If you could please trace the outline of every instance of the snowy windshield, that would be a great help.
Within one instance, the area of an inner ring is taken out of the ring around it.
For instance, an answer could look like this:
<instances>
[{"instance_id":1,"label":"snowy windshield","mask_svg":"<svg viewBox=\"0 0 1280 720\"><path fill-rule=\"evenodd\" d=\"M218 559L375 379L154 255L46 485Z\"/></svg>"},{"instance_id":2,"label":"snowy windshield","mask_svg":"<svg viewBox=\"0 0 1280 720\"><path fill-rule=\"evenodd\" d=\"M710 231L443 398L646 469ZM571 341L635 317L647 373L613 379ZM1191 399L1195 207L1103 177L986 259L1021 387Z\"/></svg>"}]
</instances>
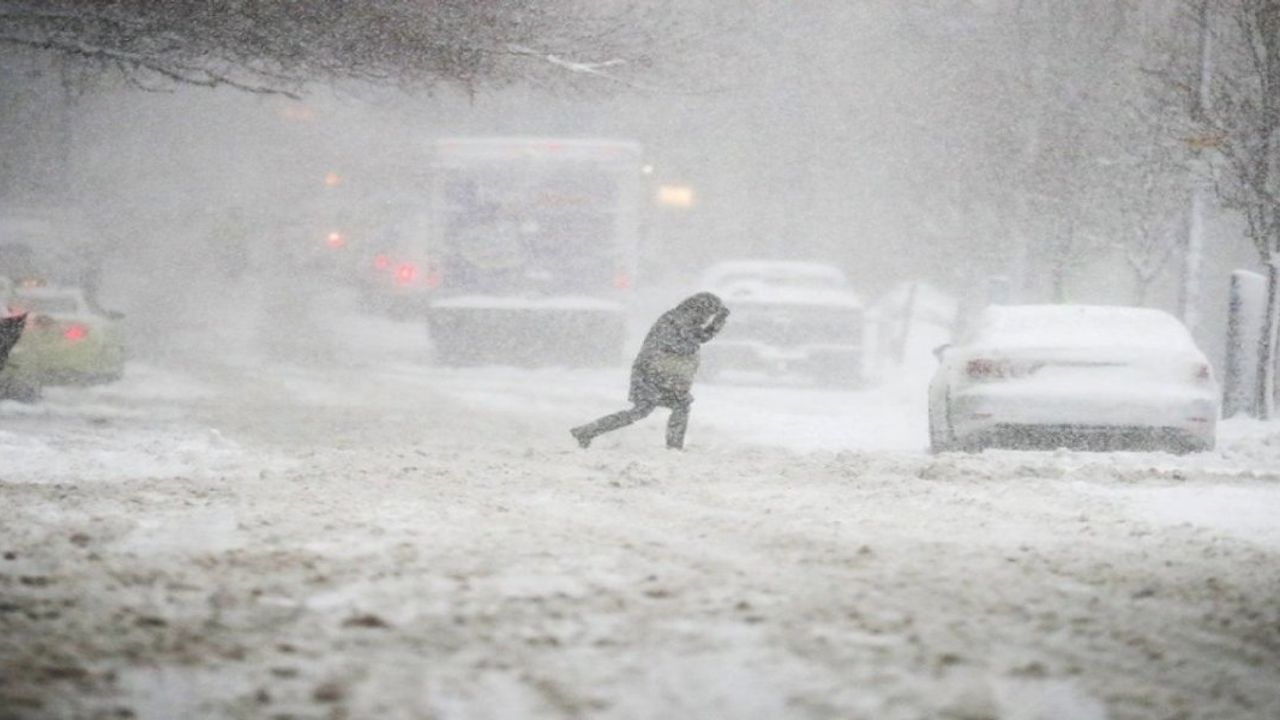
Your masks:
<instances>
[{"instance_id":1,"label":"snowy windshield","mask_svg":"<svg viewBox=\"0 0 1280 720\"><path fill-rule=\"evenodd\" d=\"M518 161L512 163L441 169L441 198L444 208L438 245L443 271L450 274L449 292L514 292L527 280L535 292L572 291L591 295L609 292L618 261L620 208L617 174L587 162L557 161L542 165Z\"/></svg>"}]
</instances>

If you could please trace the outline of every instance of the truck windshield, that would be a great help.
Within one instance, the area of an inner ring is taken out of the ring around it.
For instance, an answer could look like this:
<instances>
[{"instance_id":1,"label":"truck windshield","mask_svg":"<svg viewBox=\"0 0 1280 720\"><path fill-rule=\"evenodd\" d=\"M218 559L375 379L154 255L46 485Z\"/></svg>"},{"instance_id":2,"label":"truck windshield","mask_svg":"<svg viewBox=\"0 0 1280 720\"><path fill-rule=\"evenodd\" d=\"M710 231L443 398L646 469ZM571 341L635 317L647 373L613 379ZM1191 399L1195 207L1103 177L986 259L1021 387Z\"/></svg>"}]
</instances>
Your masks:
<instances>
[{"instance_id":1,"label":"truck windshield","mask_svg":"<svg viewBox=\"0 0 1280 720\"><path fill-rule=\"evenodd\" d=\"M500 290L516 286L535 294L599 294L609 291L617 263L618 241L619 185L615 172L590 161L559 160L551 162L494 162L442 168L444 259L454 289L468 292Z\"/></svg>"}]
</instances>

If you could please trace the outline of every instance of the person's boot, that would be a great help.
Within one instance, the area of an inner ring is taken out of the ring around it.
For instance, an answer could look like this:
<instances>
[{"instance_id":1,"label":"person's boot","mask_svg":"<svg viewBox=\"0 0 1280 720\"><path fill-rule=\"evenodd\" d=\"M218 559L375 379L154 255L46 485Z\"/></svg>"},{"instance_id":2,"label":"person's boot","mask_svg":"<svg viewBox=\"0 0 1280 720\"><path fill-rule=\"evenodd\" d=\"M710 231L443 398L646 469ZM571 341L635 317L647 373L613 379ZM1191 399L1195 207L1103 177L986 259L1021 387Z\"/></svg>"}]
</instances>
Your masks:
<instances>
[{"instance_id":1,"label":"person's boot","mask_svg":"<svg viewBox=\"0 0 1280 720\"><path fill-rule=\"evenodd\" d=\"M580 448L584 449L588 448L593 437L585 427L575 427L570 430L571 434L579 444Z\"/></svg>"}]
</instances>

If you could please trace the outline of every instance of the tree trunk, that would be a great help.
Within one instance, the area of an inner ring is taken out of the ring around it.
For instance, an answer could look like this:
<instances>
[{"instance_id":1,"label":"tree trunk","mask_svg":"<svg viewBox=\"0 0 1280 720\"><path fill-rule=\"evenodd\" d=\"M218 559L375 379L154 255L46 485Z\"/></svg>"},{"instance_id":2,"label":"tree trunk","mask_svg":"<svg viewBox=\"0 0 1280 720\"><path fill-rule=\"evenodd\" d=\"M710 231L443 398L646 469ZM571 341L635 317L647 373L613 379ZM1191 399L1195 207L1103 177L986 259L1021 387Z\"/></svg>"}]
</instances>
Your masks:
<instances>
[{"instance_id":1,"label":"tree trunk","mask_svg":"<svg viewBox=\"0 0 1280 720\"><path fill-rule=\"evenodd\" d=\"M1197 177L1192 177L1193 186L1189 205L1184 250L1180 311L1184 323L1193 334L1197 331L1199 323L1199 311L1202 260L1203 256L1203 218L1206 190L1202 181Z\"/></svg>"},{"instance_id":2,"label":"tree trunk","mask_svg":"<svg viewBox=\"0 0 1280 720\"><path fill-rule=\"evenodd\" d=\"M1192 184L1187 220L1180 304L1180 313L1185 325L1194 335L1199 325L1200 280L1204 239L1203 216L1206 196L1208 189L1196 169L1200 162L1198 158L1193 161L1190 180ZM1203 123L1211 109L1212 60L1210 22L1210 0L1200 0L1198 30L1200 70L1196 104L1192 111L1195 122Z\"/></svg>"},{"instance_id":3,"label":"tree trunk","mask_svg":"<svg viewBox=\"0 0 1280 720\"><path fill-rule=\"evenodd\" d=\"M1153 269L1136 260L1130 255L1127 259L1134 281L1134 306L1139 307L1145 307L1149 298L1151 287L1159 273L1159 268Z\"/></svg>"},{"instance_id":4,"label":"tree trunk","mask_svg":"<svg viewBox=\"0 0 1280 720\"><path fill-rule=\"evenodd\" d=\"M1280 333L1280 267L1277 263L1280 259L1273 255L1267 259L1267 297L1263 328L1259 339L1257 396L1256 401L1257 417L1266 420L1272 419L1275 411L1275 393L1277 337Z\"/></svg>"}]
</instances>

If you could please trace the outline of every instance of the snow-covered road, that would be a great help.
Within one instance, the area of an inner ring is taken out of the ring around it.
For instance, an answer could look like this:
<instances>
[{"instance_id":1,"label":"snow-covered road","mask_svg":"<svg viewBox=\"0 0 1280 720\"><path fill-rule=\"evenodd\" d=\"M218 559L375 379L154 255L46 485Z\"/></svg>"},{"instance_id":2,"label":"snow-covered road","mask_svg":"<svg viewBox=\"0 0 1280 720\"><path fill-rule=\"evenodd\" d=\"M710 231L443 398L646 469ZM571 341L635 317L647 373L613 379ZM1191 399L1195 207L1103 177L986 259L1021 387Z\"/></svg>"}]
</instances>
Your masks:
<instances>
[{"instance_id":1,"label":"snow-covered road","mask_svg":"<svg viewBox=\"0 0 1280 720\"><path fill-rule=\"evenodd\" d=\"M88 391L54 391L40 407L0 406L0 718L312 718L711 717L744 718L1274 718L1280 706L1280 427L1227 423L1220 452L1184 458L1155 454L993 453L931 457L924 453L923 390L905 381L854 392L738 386L699 387L688 452L666 452L658 415L580 452L565 428L615 408L625 392L625 372L430 368L416 340L375 340L410 331L400 324L360 317L359 355L301 365L263 359L164 355L134 365L125 382Z\"/></svg>"}]
</instances>

